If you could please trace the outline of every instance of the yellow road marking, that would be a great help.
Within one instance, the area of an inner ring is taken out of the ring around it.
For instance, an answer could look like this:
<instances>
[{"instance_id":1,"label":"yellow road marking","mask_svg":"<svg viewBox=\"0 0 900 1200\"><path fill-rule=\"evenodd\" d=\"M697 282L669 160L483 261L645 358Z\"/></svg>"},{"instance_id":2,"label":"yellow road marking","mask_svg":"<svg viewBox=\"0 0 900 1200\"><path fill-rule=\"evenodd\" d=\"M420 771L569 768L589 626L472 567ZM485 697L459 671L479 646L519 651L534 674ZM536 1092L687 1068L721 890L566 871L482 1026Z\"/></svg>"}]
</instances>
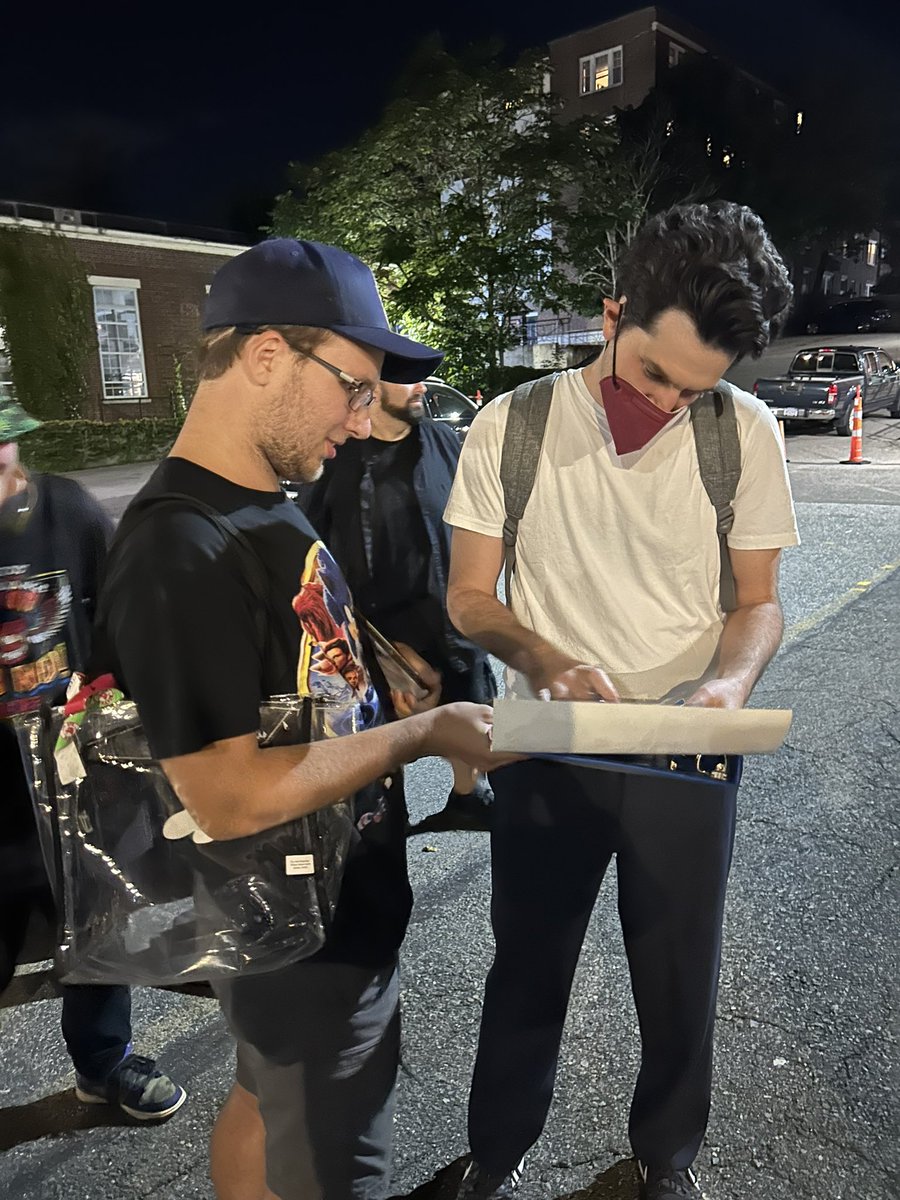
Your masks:
<instances>
[{"instance_id":1,"label":"yellow road marking","mask_svg":"<svg viewBox=\"0 0 900 1200\"><path fill-rule=\"evenodd\" d=\"M785 632L782 642L783 647L793 642L837 613L876 584L900 568L900 560L885 564L875 572L870 580L860 581L834 600L821 607L807 617L791 625Z\"/></svg>"}]
</instances>

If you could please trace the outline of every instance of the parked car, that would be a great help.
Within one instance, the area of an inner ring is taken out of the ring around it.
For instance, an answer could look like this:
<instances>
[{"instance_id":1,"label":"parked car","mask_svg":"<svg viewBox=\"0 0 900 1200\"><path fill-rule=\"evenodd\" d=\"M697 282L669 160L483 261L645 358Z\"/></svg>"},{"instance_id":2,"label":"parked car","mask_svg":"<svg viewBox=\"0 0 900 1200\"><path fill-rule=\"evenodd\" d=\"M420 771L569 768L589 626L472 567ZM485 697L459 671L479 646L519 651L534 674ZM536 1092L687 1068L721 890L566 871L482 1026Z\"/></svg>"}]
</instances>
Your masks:
<instances>
[{"instance_id":1,"label":"parked car","mask_svg":"<svg viewBox=\"0 0 900 1200\"><path fill-rule=\"evenodd\" d=\"M463 440L478 409L474 402L459 391L438 378L430 377L425 381L428 389L424 398L426 413L432 419L450 426L459 439Z\"/></svg>"},{"instance_id":2,"label":"parked car","mask_svg":"<svg viewBox=\"0 0 900 1200\"><path fill-rule=\"evenodd\" d=\"M775 417L790 420L832 421L838 435L849 436L852 411L857 388L861 389L864 415L887 408L890 417L900 418L900 368L882 348L869 346L842 346L838 347L814 347L801 350L795 355L787 375L756 380L753 392L767 404Z\"/></svg>"},{"instance_id":3,"label":"parked car","mask_svg":"<svg viewBox=\"0 0 900 1200\"><path fill-rule=\"evenodd\" d=\"M844 333L871 332L898 327L898 315L883 301L876 298L860 298L838 302L810 317L806 323L805 330L807 334L824 333Z\"/></svg>"}]
</instances>

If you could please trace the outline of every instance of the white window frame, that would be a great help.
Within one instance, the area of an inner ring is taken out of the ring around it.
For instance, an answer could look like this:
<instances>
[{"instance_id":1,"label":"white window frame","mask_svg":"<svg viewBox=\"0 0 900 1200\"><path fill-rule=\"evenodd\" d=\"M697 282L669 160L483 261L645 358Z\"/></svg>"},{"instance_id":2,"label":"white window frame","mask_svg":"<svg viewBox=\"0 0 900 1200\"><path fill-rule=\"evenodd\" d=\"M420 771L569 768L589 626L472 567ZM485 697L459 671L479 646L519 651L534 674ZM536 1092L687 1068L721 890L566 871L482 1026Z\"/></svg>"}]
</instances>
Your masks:
<instances>
[{"instance_id":1,"label":"white window frame","mask_svg":"<svg viewBox=\"0 0 900 1200\"><path fill-rule=\"evenodd\" d=\"M671 39L668 46L668 67L673 68L678 67L684 57L688 52L687 47Z\"/></svg>"},{"instance_id":2,"label":"white window frame","mask_svg":"<svg viewBox=\"0 0 900 1200\"><path fill-rule=\"evenodd\" d=\"M619 45L579 58L579 93L583 96L606 91L622 85L624 81L623 45ZM605 86L597 87L598 71L603 68L606 70L608 82Z\"/></svg>"},{"instance_id":3,"label":"white window frame","mask_svg":"<svg viewBox=\"0 0 900 1200\"><path fill-rule=\"evenodd\" d=\"M9 368L9 361L4 338L4 332L2 327L0 327L0 399L14 398L14 390Z\"/></svg>"},{"instance_id":4,"label":"white window frame","mask_svg":"<svg viewBox=\"0 0 900 1200\"><path fill-rule=\"evenodd\" d=\"M95 276L88 276L88 282L92 287L95 321L98 327L98 338L101 378L104 404L134 404L149 399L146 368L139 302L141 280L116 277ZM116 395L112 396L107 394L108 384L104 367L104 352L99 332L99 322L97 318L97 289L114 289L133 292L138 350L129 354L135 354L139 361L143 387L140 393L127 396Z\"/></svg>"}]
</instances>

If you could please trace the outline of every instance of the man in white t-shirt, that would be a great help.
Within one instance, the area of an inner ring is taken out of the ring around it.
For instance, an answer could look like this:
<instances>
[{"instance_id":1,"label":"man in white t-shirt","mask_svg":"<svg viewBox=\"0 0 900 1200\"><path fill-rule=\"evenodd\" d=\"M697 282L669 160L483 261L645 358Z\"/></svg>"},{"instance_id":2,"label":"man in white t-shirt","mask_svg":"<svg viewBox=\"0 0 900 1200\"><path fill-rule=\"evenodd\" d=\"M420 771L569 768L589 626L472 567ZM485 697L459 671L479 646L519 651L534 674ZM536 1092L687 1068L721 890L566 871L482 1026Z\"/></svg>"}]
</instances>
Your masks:
<instances>
[{"instance_id":1,"label":"man in white t-shirt","mask_svg":"<svg viewBox=\"0 0 900 1200\"><path fill-rule=\"evenodd\" d=\"M787 272L757 215L734 204L682 206L653 218L639 234L623 261L614 299L604 300L605 350L592 364L557 377L533 492L520 523L508 608L495 597L504 554L500 461L510 395L484 407L468 434L445 518L454 528L448 605L459 630L507 663L508 694L617 702L668 699L708 707L741 708L780 642L783 625L777 587L780 550L799 541L776 421L757 399L731 387L742 466L728 542L737 606L725 615L719 605L720 555L714 510L701 477L689 406L744 355L759 356L783 324L792 294ZM741 760L730 759L724 773L702 760L667 760L620 772L531 760L494 776L495 822L492 837L492 920L497 950L487 984L469 1114L471 1156L460 1197L509 1197L519 1182L523 1157L541 1133L550 1103L571 982L588 921L607 865L616 854L620 914L641 1032L642 1058L629 1123L642 1200L672 1200L703 1195L690 1168L705 1132L710 1102L713 1033L725 888L731 857Z\"/></svg>"}]
</instances>

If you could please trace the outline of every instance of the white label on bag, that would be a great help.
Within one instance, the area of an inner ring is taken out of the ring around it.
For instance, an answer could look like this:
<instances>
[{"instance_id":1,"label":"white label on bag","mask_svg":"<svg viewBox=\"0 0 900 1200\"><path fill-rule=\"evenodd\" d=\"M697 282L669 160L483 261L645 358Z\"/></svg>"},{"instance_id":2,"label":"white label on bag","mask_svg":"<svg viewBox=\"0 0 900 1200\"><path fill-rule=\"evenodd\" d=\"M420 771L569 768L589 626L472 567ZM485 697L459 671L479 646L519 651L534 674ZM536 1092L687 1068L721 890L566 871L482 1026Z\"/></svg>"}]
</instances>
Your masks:
<instances>
[{"instance_id":1,"label":"white label on bag","mask_svg":"<svg viewBox=\"0 0 900 1200\"><path fill-rule=\"evenodd\" d=\"M287 875L313 875L315 870L314 856L310 854L285 855L285 871Z\"/></svg>"},{"instance_id":2,"label":"white label on bag","mask_svg":"<svg viewBox=\"0 0 900 1200\"><path fill-rule=\"evenodd\" d=\"M65 786L85 777L86 773L78 748L74 740L68 742L60 749L55 752L55 759L60 783Z\"/></svg>"}]
</instances>

